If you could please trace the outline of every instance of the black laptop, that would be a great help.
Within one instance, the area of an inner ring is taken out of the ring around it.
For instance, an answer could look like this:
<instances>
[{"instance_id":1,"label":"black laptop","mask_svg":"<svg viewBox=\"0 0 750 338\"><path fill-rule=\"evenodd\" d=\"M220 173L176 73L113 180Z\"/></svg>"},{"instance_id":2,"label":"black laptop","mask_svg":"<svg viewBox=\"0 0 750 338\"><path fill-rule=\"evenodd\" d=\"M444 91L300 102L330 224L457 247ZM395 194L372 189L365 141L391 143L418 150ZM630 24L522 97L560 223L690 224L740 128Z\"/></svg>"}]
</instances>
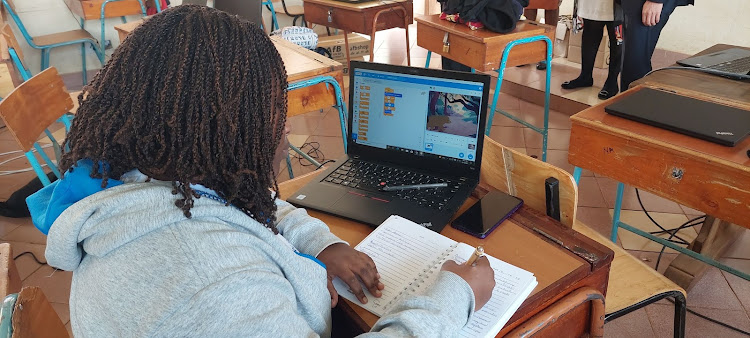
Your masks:
<instances>
[{"instance_id":1,"label":"black laptop","mask_svg":"<svg viewBox=\"0 0 750 338\"><path fill-rule=\"evenodd\" d=\"M750 50L738 48L732 48L704 55L691 57L686 59L677 61L680 65L719 71L725 73L727 76L739 79L750 79Z\"/></svg>"},{"instance_id":2,"label":"black laptop","mask_svg":"<svg viewBox=\"0 0 750 338\"><path fill-rule=\"evenodd\" d=\"M351 61L350 104L348 115L347 155L315 180L287 198L294 205L330 213L376 226L392 215L399 215L435 231L440 232L478 184L482 155L490 79L487 75Z\"/></svg>"},{"instance_id":3,"label":"black laptop","mask_svg":"<svg viewBox=\"0 0 750 338\"><path fill-rule=\"evenodd\" d=\"M648 88L642 89L604 108L610 114L680 133L726 146L734 146L750 133L750 111L683 96L669 92Z\"/></svg>"}]
</instances>

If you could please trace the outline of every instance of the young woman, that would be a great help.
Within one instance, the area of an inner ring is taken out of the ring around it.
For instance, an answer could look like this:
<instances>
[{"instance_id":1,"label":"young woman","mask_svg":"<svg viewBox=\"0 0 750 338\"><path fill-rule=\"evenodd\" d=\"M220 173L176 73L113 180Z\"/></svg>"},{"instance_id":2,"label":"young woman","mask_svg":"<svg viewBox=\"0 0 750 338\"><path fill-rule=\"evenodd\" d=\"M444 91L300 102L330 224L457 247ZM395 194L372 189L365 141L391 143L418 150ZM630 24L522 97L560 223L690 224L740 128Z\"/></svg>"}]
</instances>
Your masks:
<instances>
[{"instance_id":1,"label":"young woman","mask_svg":"<svg viewBox=\"0 0 750 338\"><path fill-rule=\"evenodd\" d=\"M287 149L285 130L287 73L273 43L256 26L221 11L185 4L149 18L125 40L79 98L81 104L66 142L70 149L60 162L65 177L29 198L34 224L49 232L46 255L50 265L74 272L69 302L73 333L78 337L145 336L239 336L304 337L331 335L331 309L338 297L330 281L338 276L366 303L363 285L377 298L384 287L372 260L332 235L325 224L277 198L276 172ZM407 299L374 326L373 331L388 335L429 337L454 334L490 297L494 281L486 258L474 267L447 263L434 287L423 295Z\"/></svg>"},{"instance_id":2,"label":"young woman","mask_svg":"<svg viewBox=\"0 0 750 338\"><path fill-rule=\"evenodd\" d=\"M603 87L598 94L599 99L607 99L619 93L618 78L622 65L622 10L614 0L576 0L576 6L577 16L582 19L583 27L581 50L581 74L575 79L564 82L561 86L565 89L572 89L593 86L593 68L599 46L601 42L603 29L606 27L609 37L609 43L610 55L608 76Z\"/></svg>"}]
</instances>

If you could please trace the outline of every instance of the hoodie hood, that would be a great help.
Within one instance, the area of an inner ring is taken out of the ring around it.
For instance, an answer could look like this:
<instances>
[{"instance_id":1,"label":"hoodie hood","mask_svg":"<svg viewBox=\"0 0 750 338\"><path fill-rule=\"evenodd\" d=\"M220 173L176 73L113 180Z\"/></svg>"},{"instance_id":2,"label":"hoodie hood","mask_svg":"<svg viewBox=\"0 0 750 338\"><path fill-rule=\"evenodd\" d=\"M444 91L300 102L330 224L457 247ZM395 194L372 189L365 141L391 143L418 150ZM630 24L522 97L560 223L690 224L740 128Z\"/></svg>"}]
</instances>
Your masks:
<instances>
[{"instance_id":1,"label":"hoodie hood","mask_svg":"<svg viewBox=\"0 0 750 338\"><path fill-rule=\"evenodd\" d=\"M65 173L64 177L41 189L35 193L27 197L26 201L31 215L32 221L36 228L46 235L48 234L51 226L61 214L65 210L75 203L87 197L97 193L105 189L121 185L124 182L110 178L106 187L102 188L102 179L98 178L92 178L91 175L93 164L92 160L81 160L76 163L74 170ZM100 169L104 166L100 164Z\"/></svg>"}]
</instances>

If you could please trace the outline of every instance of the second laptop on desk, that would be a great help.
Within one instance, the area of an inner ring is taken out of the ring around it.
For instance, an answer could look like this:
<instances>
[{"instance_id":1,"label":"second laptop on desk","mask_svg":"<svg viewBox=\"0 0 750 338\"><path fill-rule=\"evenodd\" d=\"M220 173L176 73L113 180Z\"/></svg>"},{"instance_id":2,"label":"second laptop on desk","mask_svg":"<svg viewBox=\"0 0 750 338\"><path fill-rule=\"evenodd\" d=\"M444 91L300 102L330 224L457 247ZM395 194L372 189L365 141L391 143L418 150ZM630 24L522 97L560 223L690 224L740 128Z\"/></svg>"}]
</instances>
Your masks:
<instances>
[{"instance_id":1,"label":"second laptop on desk","mask_svg":"<svg viewBox=\"0 0 750 338\"><path fill-rule=\"evenodd\" d=\"M376 226L395 213L439 233L478 184L480 170L490 84L490 77L485 75L351 61L350 105L348 116L347 155L313 181L288 198L289 203L334 214Z\"/></svg>"}]
</instances>

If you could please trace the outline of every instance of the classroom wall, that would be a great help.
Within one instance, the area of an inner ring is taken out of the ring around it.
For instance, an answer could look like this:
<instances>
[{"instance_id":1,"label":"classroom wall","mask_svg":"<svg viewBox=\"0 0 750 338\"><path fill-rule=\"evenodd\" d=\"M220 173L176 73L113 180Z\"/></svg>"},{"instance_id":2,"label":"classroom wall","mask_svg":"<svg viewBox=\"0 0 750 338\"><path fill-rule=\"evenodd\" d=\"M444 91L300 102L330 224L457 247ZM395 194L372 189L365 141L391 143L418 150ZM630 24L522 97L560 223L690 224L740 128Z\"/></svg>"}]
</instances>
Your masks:
<instances>
[{"instance_id":1,"label":"classroom wall","mask_svg":"<svg viewBox=\"0 0 750 338\"><path fill-rule=\"evenodd\" d=\"M750 47L750 0L696 0L696 6L680 7L673 14L663 32L657 48L688 54L692 54L718 43L736 44ZM32 35L41 35L79 28L78 20L68 9L62 0L15 0L15 5L19 15ZM51 65L58 68L61 74L80 72L81 63L79 46L55 48L51 55ZM40 53L27 45L15 25L11 24L22 47L27 65L34 74L40 71ZM120 44L113 26L122 22L119 18L105 20L106 37L112 41L114 48ZM92 50L87 50L87 61L88 69L99 69L101 65ZM93 35L98 38L100 34L100 25L98 20L86 21L86 29ZM561 6L561 14L573 14L573 0L564 0ZM291 25L291 20L283 15L277 15L282 25ZM302 0L287 0L287 5L301 4ZM264 9L265 22L270 24L270 14ZM181 4L182 0L171 0L173 5ZM136 20L139 16L132 16L127 20ZM106 54L111 55L113 49L109 49ZM6 20L11 20L7 15Z\"/></svg>"},{"instance_id":2,"label":"classroom wall","mask_svg":"<svg viewBox=\"0 0 750 338\"><path fill-rule=\"evenodd\" d=\"M657 48L687 54L693 54L719 43L731 44L750 47L750 0L695 0L696 6L678 7L671 16L661 35ZM573 0L564 0L560 10L561 14L573 14Z\"/></svg>"}]
</instances>

